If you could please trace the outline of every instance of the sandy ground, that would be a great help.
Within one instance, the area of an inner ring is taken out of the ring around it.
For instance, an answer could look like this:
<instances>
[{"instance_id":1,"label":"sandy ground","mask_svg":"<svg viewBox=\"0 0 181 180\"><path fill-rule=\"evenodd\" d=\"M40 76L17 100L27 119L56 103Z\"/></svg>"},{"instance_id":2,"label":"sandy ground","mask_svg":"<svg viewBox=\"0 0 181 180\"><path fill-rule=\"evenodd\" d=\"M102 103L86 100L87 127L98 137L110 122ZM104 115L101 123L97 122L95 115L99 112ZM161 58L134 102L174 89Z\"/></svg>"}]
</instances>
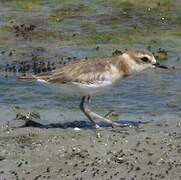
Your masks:
<instances>
[{"instance_id":1,"label":"sandy ground","mask_svg":"<svg viewBox=\"0 0 181 180\"><path fill-rule=\"evenodd\" d=\"M60 128L47 128L49 129L31 127L17 128L11 128L6 125L2 125L0 129L0 180L38 180L42 179L61 180L87 180L91 179L100 180L108 180L112 179L119 180L165 179L180 180L181 176L181 123L180 119L169 119L171 120L160 123L153 123L142 125L138 127L110 128L105 128L99 131L101 137L97 138L94 130L87 130L83 129L77 130L73 128L62 129Z\"/></svg>"}]
</instances>

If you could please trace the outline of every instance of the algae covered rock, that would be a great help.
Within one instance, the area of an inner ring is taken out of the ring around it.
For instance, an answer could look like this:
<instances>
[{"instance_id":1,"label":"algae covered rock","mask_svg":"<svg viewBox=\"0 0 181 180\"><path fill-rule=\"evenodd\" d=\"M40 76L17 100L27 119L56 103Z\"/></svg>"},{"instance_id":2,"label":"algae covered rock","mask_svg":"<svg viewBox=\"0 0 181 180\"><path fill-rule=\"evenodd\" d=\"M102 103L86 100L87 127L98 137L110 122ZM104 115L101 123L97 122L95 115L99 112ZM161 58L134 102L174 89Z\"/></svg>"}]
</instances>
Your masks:
<instances>
[{"instance_id":1,"label":"algae covered rock","mask_svg":"<svg viewBox=\"0 0 181 180\"><path fill-rule=\"evenodd\" d=\"M156 53L156 55L155 55L158 60L167 60L168 58L168 54L166 50L159 48Z\"/></svg>"},{"instance_id":2,"label":"algae covered rock","mask_svg":"<svg viewBox=\"0 0 181 180\"><path fill-rule=\"evenodd\" d=\"M20 106L16 106L12 109L15 111L16 115L16 120L26 120L24 121L29 120L31 120L40 119L40 115L39 113L35 111L31 111L27 109L19 107Z\"/></svg>"}]
</instances>

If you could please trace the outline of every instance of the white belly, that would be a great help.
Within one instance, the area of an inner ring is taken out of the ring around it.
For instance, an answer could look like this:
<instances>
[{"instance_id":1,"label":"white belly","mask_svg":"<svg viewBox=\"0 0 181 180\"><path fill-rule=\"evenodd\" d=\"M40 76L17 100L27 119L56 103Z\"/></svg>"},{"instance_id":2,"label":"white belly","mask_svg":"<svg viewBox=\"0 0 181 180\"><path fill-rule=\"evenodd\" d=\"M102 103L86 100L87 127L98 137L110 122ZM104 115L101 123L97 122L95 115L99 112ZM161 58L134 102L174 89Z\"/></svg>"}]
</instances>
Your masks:
<instances>
[{"instance_id":1,"label":"white belly","mask_svg":"<svg viewBox=\"0 0 181 180\"><path fill-rule=\"evenodd\" d=\"M42 81L38 81L49 87L56 90L58 92L69 94L87 95L102 94L114 84L111 81L107 80L105 81L97 81L94 83L88 83L90 84L83 83L79 83L75 82L63 84L50 84Z\"/></svg>"}]
</instances>

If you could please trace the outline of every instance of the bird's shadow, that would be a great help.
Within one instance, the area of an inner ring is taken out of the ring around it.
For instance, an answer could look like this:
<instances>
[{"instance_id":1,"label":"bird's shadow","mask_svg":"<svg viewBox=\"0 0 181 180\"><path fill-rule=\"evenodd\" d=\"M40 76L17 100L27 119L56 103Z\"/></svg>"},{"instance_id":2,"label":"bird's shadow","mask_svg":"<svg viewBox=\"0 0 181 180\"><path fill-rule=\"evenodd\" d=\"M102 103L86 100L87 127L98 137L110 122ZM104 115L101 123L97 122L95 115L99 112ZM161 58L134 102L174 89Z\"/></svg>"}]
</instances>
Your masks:
<instances>
[{"instance_id":1,"label":"bird's shadow","mask_svg":"<svg viewBox=\"0 0 181 180\"><path fill-rule=\"evenodd\" d=\"M76 121L60 123L56 123L44 124L37 122L33 120L26 120L24 125L20 126L19 128L27 127L44 128L42 129L57 128L64 129L71 128L88 129L94 129L94 128L91 122L87 121ZM122 121L117 121L115 122L120 123L120 126L125 127L137 127L141 124L145 124L150 122L133 121L120 120ZM107 123L103 122L101 122L97 124L103 128L107 128L111 127L111 125Z\"/></svg>"}]
</instances>

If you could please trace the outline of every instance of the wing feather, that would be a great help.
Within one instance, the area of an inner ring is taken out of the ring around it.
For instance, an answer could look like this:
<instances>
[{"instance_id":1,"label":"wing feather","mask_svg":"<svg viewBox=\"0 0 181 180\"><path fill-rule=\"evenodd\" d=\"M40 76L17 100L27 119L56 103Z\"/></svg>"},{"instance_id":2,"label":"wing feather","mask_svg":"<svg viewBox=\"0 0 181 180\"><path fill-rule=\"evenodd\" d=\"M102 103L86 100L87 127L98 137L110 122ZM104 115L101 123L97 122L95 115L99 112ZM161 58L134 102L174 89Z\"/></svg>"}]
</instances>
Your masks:
<instances>
[{"instance_id":1,"label":"wing feather","mask_svg":"<svg viewBox=\"0 0 181 180\"><path fill-rule=\"evenodd\" d=\"M110 76L110 65L109 61L102 60L96 61L89 61L86 60L82 61L71 63L63 67L56 70L49 75L37 75L36 77L37 79L41 79L46 81L49 83L64 83L75 82L88 83L92 83L97 80L104 80Z\"/></svg>"}]
</instances>

